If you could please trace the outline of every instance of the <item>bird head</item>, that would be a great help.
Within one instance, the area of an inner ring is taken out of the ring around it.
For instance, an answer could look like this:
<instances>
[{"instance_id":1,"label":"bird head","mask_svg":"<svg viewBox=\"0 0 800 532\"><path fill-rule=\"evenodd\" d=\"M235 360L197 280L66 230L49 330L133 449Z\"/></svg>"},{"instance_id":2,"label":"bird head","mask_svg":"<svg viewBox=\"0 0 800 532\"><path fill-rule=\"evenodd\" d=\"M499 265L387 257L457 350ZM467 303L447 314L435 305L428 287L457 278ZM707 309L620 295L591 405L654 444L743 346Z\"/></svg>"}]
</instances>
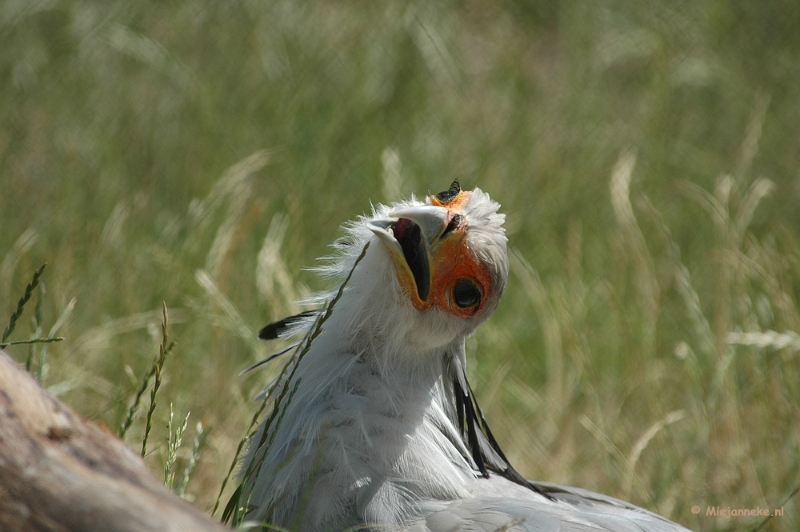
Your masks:
<instances>
[{"instance_id":1,"label":"bird head","mask_svg":"<svg viewBox=\"0 0 800 532\"><path fill-rule=\"evenodd\" d=\"M365 220L369 229L376 235L391 260L401 297L416 311L415 328L417 332L428 330L430 334L423 335L428 346L448 343L458 336L467 336L494 311L504 290L508 273L508 261L503 223L504 215L497 213L499 205L478 188L471 191L462 190L457 180L448 190L428 196L424 202L413 201L382 209L371 219Z\"/></svg>"}]
</instances>

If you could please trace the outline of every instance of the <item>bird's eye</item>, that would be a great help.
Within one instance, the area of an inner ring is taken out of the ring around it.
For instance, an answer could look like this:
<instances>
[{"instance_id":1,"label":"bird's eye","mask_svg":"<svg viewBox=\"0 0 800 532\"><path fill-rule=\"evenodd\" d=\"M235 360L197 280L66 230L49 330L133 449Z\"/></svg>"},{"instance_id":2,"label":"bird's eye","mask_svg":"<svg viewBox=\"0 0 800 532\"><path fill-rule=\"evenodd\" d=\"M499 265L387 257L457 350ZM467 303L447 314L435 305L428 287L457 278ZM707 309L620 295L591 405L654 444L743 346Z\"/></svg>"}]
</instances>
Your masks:
<instances>
[{"instance_id":1,"label":"bird's eye","mask_svg":"<svg viewBox=\"0 0 800 532\"><path fill-rule=\"evenodd\" d=\"M452 294L453 300L458 307L465 308L474 306L481 302L481 293L479 288L473 281L466 279L459 279L453 287L453 292Z\"/></svg>"}]
</instances>

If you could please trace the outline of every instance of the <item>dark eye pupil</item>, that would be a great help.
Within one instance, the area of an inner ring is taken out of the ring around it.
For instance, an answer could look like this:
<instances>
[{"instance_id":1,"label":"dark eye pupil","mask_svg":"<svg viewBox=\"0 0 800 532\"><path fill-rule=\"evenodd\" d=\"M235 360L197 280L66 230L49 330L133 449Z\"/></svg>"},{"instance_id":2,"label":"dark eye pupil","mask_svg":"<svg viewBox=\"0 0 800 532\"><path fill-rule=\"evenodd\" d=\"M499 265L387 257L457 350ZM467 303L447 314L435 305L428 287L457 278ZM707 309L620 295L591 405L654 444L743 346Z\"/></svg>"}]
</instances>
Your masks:
<instances>
[{"instance_id":1,"label":"dark eye pupil","mask_svg":"<svg viewBox=\"0 0 800 532\"><path fill-rule=\"evenodd\" d=\"M459 307L464 308L475 305L480 302L481 294L479 289L472 281L461 279L456 282L453 291L453 297L454 301Z\"/></svg>"}]
</instances>

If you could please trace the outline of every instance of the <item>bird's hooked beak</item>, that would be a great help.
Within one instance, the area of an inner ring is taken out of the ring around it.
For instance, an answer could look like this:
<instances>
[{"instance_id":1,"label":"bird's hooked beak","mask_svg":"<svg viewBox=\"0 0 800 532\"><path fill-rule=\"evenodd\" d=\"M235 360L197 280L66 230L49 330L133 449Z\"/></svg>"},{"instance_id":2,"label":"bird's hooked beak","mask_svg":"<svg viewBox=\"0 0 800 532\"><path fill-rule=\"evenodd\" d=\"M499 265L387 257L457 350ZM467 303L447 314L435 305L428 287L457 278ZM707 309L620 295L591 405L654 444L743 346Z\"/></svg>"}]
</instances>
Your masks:
<instances>
[{"instance_id":1,"label":"bird's hooked beak","mask_svg":"<svg viewBox=\"0 0 800 532\"><path fill-rule=\"evenodd\" d=\"M389 250L396 264L413 278L417 296L421 302L427 301L429 295L431 279L431 245L445 232L451 213L444 207L424 205L407 208L389 212L390 219L372 221L368 226L381 240Z\"/></svg>"},{"instance_id":2,"label":"bird's hooked beak","mask_svg":"<svg viewBox=\"0 0 800 532\"><path fill-rule=\"evenodd\" d=\"M466 218L461 212L471 193L467 191L461 191L456 182L450 190L430 197L431 204L408 207L389 212L388 218L369 221L368 226L387 248L395 265L400 284L417 310L424 310L433 305L461 316L471 316L479 310L489 289L488 273L485 267L477 261L470 250L465 238L467 227Z\"/></svg>"}]
</instances>

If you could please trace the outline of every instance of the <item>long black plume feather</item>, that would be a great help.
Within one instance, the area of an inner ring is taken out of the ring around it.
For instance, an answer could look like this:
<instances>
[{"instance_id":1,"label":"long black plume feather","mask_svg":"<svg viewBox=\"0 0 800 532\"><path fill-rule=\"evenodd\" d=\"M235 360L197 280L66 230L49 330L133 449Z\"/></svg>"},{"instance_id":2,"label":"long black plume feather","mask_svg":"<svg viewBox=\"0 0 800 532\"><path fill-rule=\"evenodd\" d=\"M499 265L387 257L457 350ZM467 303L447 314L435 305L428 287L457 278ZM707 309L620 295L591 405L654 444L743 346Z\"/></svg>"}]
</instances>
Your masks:
<instances>
[{"instance_id":1,"label":"long black plume feather","mask_svg":"<svg viewBox=\"0 0 800 532\"><path fill-rule=\"evenodd\" d=\"M297 322L314 315L320 311L314 310L309 311L305 311L299 314L285 318L281 320L268 324L259 331L258 338L265 340L270 340L277 339L289 327Z\"/></svg>"},{"instance_id":2,"label":"long black plume feather","mask_svg":"<svg viewBox=\"0 0 800 532\"><path fill-rule=\"evenodd\" d=\"M464 441L471 454L476 465L483 476L488 478L489 470L511 481L534 491L551 500L556 501L543 488L527 480L513 468L500 447L491 431L479 406L469 383L464 376L453 375L452 381L455 394L457 419L458 427ZM501 461L500 465L496 463L487 455L487 450L482 447L479 432L484 437L485 441ZM461 385L462 380L466 385L466 391ZM455 367L451 369L458 371Z\"/></svg>"}]
</instances>

